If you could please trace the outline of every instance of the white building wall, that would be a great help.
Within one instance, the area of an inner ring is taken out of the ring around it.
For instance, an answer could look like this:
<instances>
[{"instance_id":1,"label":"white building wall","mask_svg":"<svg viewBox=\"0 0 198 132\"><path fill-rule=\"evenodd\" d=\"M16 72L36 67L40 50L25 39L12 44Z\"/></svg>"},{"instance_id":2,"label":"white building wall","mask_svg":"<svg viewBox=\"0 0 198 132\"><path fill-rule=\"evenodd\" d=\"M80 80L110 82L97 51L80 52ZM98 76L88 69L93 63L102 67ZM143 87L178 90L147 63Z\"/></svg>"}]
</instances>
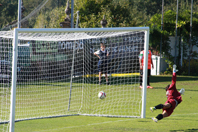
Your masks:
<instances>
[{"instance_id":1,"label":"white building wall","mask_svg":"<svg viewBox=\"0 0 198 132\"><path fill-rule=\"evenodd\" d=\"M160 73L166 71L166 69L168 66L168 64L166 63L164 58L161 58L161 71L160 68L160 57L155 55L152 55L153 65L154 63L154 69L151 69L151 75L160 75ZM175 45L175 38L176 37L172 36L170 38L169 36L170 42L170 48L171 46L170 52L173 57L175 56L175 47L177 48L176 52L176 56L178 56L179 50ZM196 51L198 54L198 48L197 46L193 46L193 51ZM177 47L179 44L179 37L177 37L178 41L177 39ZM181 47L181 53L183 53L183 49ZM182 58L185 59L189 59L186 57ZM180 63L182 60L181 58ZM182 55L181 55L182 57L184 56Z\"/></svg>"},{"instance_id":2,"label":"white building wall","mask_svg":"<svg viewBox=\"0 0 198 132\"><path fill-rule=\"evenodd\" d=\"M166 69L168 66L168 64L166 63L164 58L161 58L161 60L160 59L160 56L152 55L153 65L154 65L154 69L151 68L151 75L160 75L160 73L166 71ZM160 65L160 61L161 61L161 68Z\"/></svg>"},{"instance_id":3,"label":"white building wall","mask_svg":"<svg viewBox=\"0 0 198 132\"><path fill-rule=\"evenodd\" d=\"M175 54L175 38L176 37L173 36L169 37L170 41L170 45L171 49L169 50L171 50L171 54L174 58ZM193 46L193 51L196 51L198 54L198 47L197 46ZM178 39L180 38L178 37L177 43L177 47L179 45L179 41L182 41ZM178 53L176 54L178 57L179 50L178 48L176 52ZM183 50L181 47L181 53L183 53L182 50ZM188 55L189 51L189 49L187 53ZM187 59L186 57L185 59ZM198 42L197 41L197 43L198 43ZM187 48L188 48L188 47L187 46Z\"/></svg>"}]
</instances>

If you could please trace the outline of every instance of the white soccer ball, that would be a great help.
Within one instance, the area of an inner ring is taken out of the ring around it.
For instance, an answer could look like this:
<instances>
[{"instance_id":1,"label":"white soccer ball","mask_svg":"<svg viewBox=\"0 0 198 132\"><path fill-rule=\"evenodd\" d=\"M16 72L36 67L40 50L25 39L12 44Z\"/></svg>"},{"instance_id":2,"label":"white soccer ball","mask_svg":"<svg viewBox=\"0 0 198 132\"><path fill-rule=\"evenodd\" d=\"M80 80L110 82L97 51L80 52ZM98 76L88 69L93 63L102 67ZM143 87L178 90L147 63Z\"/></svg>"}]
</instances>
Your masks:
<instances>
[{"instance_id":1,"label":"white soccer ball","mask_svg":"<svg viewBox=\"0 0 198 132\"><path fill-rule=\"evenodd\" d=\"M100 91L98 94L98 96L100 99L104 99L106 97L106 93L104 91Z\"/></svg>"}]
</instances>

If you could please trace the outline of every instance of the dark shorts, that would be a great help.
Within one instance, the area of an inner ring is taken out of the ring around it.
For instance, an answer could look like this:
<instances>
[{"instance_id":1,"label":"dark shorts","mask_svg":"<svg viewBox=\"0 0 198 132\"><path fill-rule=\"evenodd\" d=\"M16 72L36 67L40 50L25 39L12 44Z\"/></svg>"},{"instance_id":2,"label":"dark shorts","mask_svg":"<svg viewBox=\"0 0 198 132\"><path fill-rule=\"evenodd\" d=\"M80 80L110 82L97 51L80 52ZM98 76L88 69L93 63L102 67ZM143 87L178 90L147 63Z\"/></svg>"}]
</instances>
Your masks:
<instances>
[{"instance_id":1,"label":"dark shorts","mask_svg":"<svg viewBox=\"0 0 198 132\"><path fill-rule=\"evenodd\" d=\"M147 74L147 76L150 76L151 74L151 69L148 69ZM142 77L143 73L143 70L141 68L140 70L140 74Z\"/></svg>"},{"instance_id":2,"label":"dark shorts","mask_svg":"<svg viewBox=\"0 0 198 132\"><path fill-rule=\"evenodd\" d=\"M171 105L171 107L167 109L163 109L164 112L165 110L168 114L169 117L171 115L178 104L177 103L174 99L170 99L165 102L166 103L170 103Z\"/></svg>"},{"instance_id":3,"label":"dark shorts","mask_svg":"<svg viewBox=\"0 0 198 132\"><path fill-rule=\"evenodd\" d=\"M103 73L107 73L107 63L105 62L99 61L98 64L98 71Z\"/></svg>"}]
</instances>

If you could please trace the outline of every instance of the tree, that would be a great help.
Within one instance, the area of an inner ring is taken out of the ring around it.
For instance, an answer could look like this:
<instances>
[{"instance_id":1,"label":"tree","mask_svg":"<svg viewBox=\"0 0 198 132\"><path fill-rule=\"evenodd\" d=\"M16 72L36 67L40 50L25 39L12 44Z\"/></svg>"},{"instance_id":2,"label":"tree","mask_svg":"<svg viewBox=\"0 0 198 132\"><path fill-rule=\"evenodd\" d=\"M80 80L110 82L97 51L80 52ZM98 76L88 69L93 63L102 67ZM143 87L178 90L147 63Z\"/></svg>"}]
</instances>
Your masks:
<instances>
[{"instance_id":1,"label":"tree","mask_svg":"<svg viewBox=\"0 0 198 132\"><path fill-rule=\"evenodd\" d=\"M102 20L104 14L106 17L107 23L108 21L107 27L121 27L136 26L140 26L145 25L146 21L145 15L140 12L138 12L134 9L131 9L128 2L124 1L121 5L119 2L115 2L114 0L81 0L75 1L75 6L74 13L79 10L80 14L80 27L101 27L100 21ZM42 24L45 18L45 22L46 27L54 28L55 27L59 27L61 26L57 26L60 22L64 21L65 14L64 11L65 6L63 7L59 7L59 9L55 8L55 9L45 11L45 14L41 13L37 20L36 25L33 27L38 27L39 23ZM73 19L76 20L76 14ZM41 18L41 16L44 17L44 18ZM56 19L53 21L51 20ZM41 26L44 27L44 26L45 25Z\"/></svg>"},{"instance_id":2,"label":"tree","mask_svg":"<svg viewBox=\"0 0 198 132\"><path fill-rule=\"evenodd\" d=\"M137 11L130 7L130 5L128 1L123 1L119 3L118 1L110 0L99 0L101 1L93 0L86 0L82 2L78 9L80 11L80 15L81 27L101 27L100 22L104 14L106 17L107 23L108 21L107 27L122 27L135 26L139 26L143 25L144 21L141 21L141 19L143 15Z\"/></svg>"},{"instance_id":3,"label":"tree","mask_svg":"<svg viewBox=\"0 0 198 132\"><path fill-rule=\"evenodd\" d=\"M155 27L151 27L150 29L150 33L149 36L150 34L149 43L150 47L152 47L153 52L157 55L159 55L160 48L161 34L162 36L162 53L164 53L168 58L172 57L170 55L170 48L171 50L169 43L170 39L169 41L169 33L168 35L167 31L161 31L161 29L157 27L153 26Z\"/></svg>"},{"instance_id":4,"label":"tree","mask_svg":"<svg viewBox=\"0 0 198 132\"><path fill-rule=\"evenodd\" d=\"M2 6L0 8L0 26L1 26L0 28L6 25L14 20L16 20L17 16L17 6L18 8L17 3L17 1L15 1L12 3L7 2L6 0L2 0L1 2Z\"/></svg>"},{"instance_id":5,"label":"tree","mask_svg":"<svg viewBox=\"0 0 198 132\"><path fill-rule=\"evenodd\" d=\"M180 38L182 37L184 41L183 40L184 48L183 46L184 52L183 51L184 58L188 58L190 56L188 56L189 54L187 53L189 49L189 44L190 24L190 10L185 10L181 12L178 17L178 26L177 24L178 30L178 35ZM172 11L173 10L169 10L164 13L164 21L163 30L170 36L174 36L175 34L175 24L176 12ZM192 31L192 47L197 46L198 48L198 37L197 33L198 23L198 13L194 12L193 15L192 26L193 24ZM150 20L148 23L152 29L152 27L154 27L158 29L160 29L161 25L161 14L155 14ZM190 54L192 58L193 59L197 58L197 51L195 51L191 50ZM186 64L184 64L183 68L184 72L187 68L188 69ZM180 53L177 60L180 60ZM157 36L158 34L159 33L155 33L154 36ZM181 45L179 45L178 48L181 48ZM184 61L183 63L186 63L185 59ZM179 64L179 61L176 62Z\"/></svg>"},{"instance_id":6,"label":"tree","mask_svg":"<svg viewBox=\"0 0 198 132\"><path fill-rule=\"evenodd\" d=\"M59 8L57 7L54 9L50 11L49 10L39 14L39 16L37 18L36 22L34 26L34 28L46 28L44 27L49 28L60 28L60 22L64 21L64 19L66 16L65 12L63 11L65 10L63 6Z\"/></svg>"}]
</instances>

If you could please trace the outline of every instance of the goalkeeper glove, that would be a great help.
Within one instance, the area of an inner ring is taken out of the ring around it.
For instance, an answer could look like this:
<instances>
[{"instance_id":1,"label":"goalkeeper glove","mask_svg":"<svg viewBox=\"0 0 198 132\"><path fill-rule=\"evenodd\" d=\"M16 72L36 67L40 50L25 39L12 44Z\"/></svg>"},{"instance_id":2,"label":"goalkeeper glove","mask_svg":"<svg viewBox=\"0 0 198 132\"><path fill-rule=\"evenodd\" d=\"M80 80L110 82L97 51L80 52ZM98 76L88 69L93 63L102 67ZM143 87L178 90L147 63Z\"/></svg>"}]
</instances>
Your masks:
<instances>
[{"instance_id":1,"label":"goalkeeper glove","mask_svg":"<svg viewBox=\"0 0 198 132\"><path fill-rule=\"evenodd\" d=\"M177 67L174 63L173 68L173 73L176 73L178 70L175 68Z\"/></svg>"},{"instance_id":2,"label":"goalkeeper glove","mask_svg":"<svg viewBox=\"0 0 198 132\"><path fill-rule=\"evenodd\" d=\"M185 89L183 87L179 92L179 93L184 95Z\"/></svg>"}]
</instances>

